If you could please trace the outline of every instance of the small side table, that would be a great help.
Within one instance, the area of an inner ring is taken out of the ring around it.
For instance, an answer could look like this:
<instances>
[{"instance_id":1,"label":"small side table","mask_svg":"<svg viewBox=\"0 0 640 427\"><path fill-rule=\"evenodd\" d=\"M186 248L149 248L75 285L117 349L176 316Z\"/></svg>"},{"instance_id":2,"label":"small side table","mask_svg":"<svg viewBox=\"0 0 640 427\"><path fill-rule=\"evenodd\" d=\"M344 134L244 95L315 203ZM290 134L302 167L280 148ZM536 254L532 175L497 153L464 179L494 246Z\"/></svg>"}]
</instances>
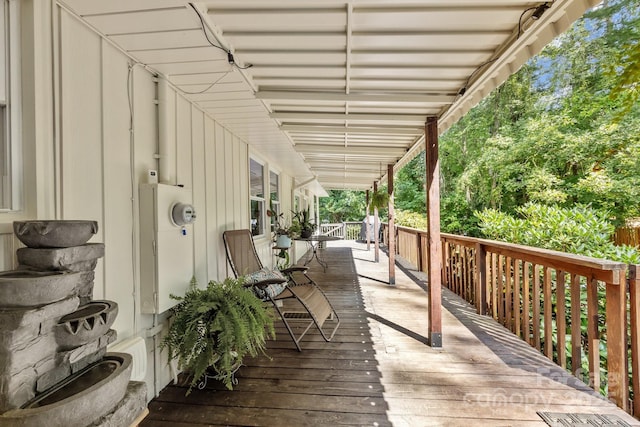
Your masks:
<instances>
[{"instance_id":1,"label":"small side table","mask_svg":"<svg viewBox=\"0 0 640 427\"><path fill-rule=\"evenodd\" d=\"M300 237L293 239L299 241L305 241L308 245L312 252L310 257L306 260L304 264L305 266L311 262L314 257L322 267L325 272L328 266L327 262L318 255L318 248L322 242L341 240L341 237L322 235L315 235L308 237L304 238Z\"/></svg>"}]
</instances>

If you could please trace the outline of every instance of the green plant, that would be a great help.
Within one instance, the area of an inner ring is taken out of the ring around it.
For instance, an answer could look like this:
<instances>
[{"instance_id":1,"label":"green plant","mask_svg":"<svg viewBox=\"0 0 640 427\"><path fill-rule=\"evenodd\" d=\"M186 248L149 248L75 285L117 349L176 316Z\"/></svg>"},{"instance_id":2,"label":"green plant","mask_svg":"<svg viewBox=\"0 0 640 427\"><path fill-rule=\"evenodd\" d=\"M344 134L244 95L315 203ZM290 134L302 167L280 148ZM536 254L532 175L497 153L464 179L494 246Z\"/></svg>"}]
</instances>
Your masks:
<instances>
[{"instance_id":1,"label":"green plant","mask_svg":"<svg viewBox=\"0 0 640 427\"><path fill-rule=\"evenodd\" d=\"M291 226L288 220L284 217L284 213L277 213L275 210L269 209L266 212L268 217L272 218L273 228L273 232L275 237L282 235L292 236Z\"/></svg>"},{"instance_id":2,"label":"green plant","mask_svg":"<svg viewBox=\"0 0 640 427\"><path fill-rule=\"evenodd\" d=\"M376 191L371 193L370 208L372 210L377 208L379 210L388 207L389 199L389 195L386 189L381 188Z\"/></svg>"},{"instance_id":3,"label":"green plant","mask_svg":"<svg viewBox=\"0 0 640 427\"><path fill-rule=\"evenodd\" d=\"M245 286L243 278L236 279L228 278L221 282L210 281L204 289L198 288L194 277L184 297L172 295L179 303L170 310L173 316L167 335L160 346L168 349L170 360L177 359L179 366L192 376L188 392L195 386L206 372L214 372L216 378L223 382L227 388L232 389L233 375L246 355L253 356L264 353L266 336L275 337L273 322L273 312Z\"/></svg>"},{"instance_id":4,"label":"green plant","mask_svg":"<svg viewBox=\"0 0 640 427\"><path fill-rule=\"evenodd\" d=\"M298 234L302 235L306 234L310 235L316 228L316 224L310 219L310 209L308 208L302 211L293 212L292 229L295 230Z\"/></svg>"}]
</instances>

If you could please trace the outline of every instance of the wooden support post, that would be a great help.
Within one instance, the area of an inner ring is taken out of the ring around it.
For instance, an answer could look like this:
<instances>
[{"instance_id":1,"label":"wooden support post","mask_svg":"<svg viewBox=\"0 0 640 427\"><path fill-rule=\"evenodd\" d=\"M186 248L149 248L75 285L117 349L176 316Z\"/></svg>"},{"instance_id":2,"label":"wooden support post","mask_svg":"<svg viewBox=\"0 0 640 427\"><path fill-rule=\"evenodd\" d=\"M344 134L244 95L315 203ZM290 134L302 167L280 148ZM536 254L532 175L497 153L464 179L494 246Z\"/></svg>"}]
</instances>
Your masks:
<instances>
[{"instance_id":1,"label":"wooden support post","mask_svg":"<svg viewBox=\"0 0 640 427\"><path fill-rule=\"evenodd\" d=\"M487 275L486 248L480 243L476 243L475 252L475 262L476 268L475 283L476 307L478 314L482 315L486 314L486 293Z\"/></svg>"},{"instance_id":2,"label":"wooden support post","mask_svg":"<svg viewBox=\"0 0 640 427\"><path fill-rule=\"evenodd\" d=\"M637 417L640 412L640 265L631 265L629 273L630 310L631 334L631 354L632 362L631 369L633 374L632 381L632 388L634 396L633 403L633 412Z\"/></svg>"},{"instance_id":3,"label":"wooden support post","mask_svg":"<svg viewBox=\"0 0 640 427\"><path fill-rule=\"evenodd\" d=\"M388 216L389 238L388 247L389 269L389 284L394 286L396 282L395 269L396 239L394 215L394 176L393 165L389 163L387 172L388 182L388 193L389 197L388 206Z\"/></svg>"},{"instance_id":4,"label":"wooden support post","mask_svg":"<svg viewBox=\"0 0 640 427\"><path fill-rule=\"evenodd\" d=\"M608 397L618 406L624 410L628 410L628 400L629 396L628 387L627 363L626 308L626 270L614 272L614 283L606 283L606 311L607 341Z\"/></svg>"},{"instance_id":5,"label":"wooden support post","mask_svg":"<svg viewBox=\"0 0 640 427\"><path fill-rule=\"evenodd\" d=\"M429 116L425 125L426 177L427 189L426 193L427 215L427 230L428 234L427 245L427 270L429 286L428 298L429 322L428 336L430 345L438 348L442 347L441 267L442 255L440 233L440 188L438 146L438 119L434 116Z\"/></svg>"},{"instance_id":6,"label":"wooden support post","mask_svg":"<svg viewBox=\"0 0 640 427\"><path fill-rule=\"evenodd\" d=\"M366 215L365 219L366 225L366 229L365 227L366 233L367 251L371 250L370 249L370 240L371 226L369 222L370 206L370 191L366 189Z\"/></svg>"},{"instance_id":7,"label":"wooden support post","mask_svg":"<svg viewBox=\"0 0 640 427\"><path fill-rule=\"evenodd\" d=\"M374 258L376 263L380 262L379 261L379 250L380 246L378 229L379 231L379 224L378 209L376 206L374 209L374 232L373 230L374 238ZM377 192L378 188L378 184L377 180L374 184L374 192Z\"/></svg>"}]
</instances>

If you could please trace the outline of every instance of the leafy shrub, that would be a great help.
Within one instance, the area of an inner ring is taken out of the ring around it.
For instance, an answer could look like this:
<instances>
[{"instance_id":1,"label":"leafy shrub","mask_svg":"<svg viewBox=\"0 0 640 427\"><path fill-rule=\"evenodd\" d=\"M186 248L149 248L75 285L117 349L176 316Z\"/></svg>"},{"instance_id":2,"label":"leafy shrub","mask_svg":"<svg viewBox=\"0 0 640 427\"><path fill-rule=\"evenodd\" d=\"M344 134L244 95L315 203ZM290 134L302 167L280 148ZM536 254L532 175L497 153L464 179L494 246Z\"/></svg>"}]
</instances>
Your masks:
<instances>
[{"instance_id":1,"label":"leafy shrub","mask_svg":"<svg viewBox=\"0 0 640 427\"><path fill-rule=\"evenodd\" d=\"M427 217L423 214L409 211L397 210L395 212L395 225L413 228L423 230L427 230Z\"/></svg>"},{"instance_id":2,"label":"leafy shrub","mask_svg":"<svg viewBox=\"0 0 640 427\"><path fill-rule=\"evenodd\" d=\"M593 209L589 206L577 205L571 208L565 208L534 203L529 203L516 209L520 217L517 218L494 209L488 209L474 213L480 221L479 225L483 235L490 239L506 241L513 243L531 246L634 264L640 263L640 252L635 248L628 246L616 246L611 239L616 228L608 220L606 215Z\"/></svg>"}]
</instances>

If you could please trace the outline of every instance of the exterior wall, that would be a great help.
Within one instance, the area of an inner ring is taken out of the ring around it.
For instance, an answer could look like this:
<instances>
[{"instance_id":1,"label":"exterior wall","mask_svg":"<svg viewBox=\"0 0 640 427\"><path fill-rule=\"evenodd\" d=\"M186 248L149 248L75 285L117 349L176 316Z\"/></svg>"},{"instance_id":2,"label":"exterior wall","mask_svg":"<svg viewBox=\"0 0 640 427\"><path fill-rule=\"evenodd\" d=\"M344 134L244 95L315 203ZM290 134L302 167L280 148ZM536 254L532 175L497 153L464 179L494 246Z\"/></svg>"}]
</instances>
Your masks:
<instances>
[{"instance_id":1,"label":"exterior wall","mask_svg":"<svg viewBox=\"0 0 640 427\"><path fill-rule=\"evenodd\" d=\"M33 138L25 142L25 191L30 201L22 212L0 215L0 271L14 267L14 251L19 245L12 235L11 222L16 219L85 219L99 221L99 232L91 241L106 243L106 253L96 269L94 298L114 300L119 306L119 314L114 325L119 341L136 336L145 337L148 353L147 380L150 398L171 380L172 373L164 357L156 350L161 338L155 326L166 323L167 313L148 315L140 313L140 297L139 224L146 219L139 217L138 187L145 182L148 169L158 169L158 115L156 78L144 66L137 64L53 2L23 0L24 50L34 54L24 67L23 80L33 82L53 82L53 86L39 93L26 91L24 126ZM166 152L170 179L190 190L197 213L194 229L193 273L202 285L211 279L220 280L229 275L221 236L224 230L249 227L248 145L171 88L166 127L174 132ZM292 207L293 179L280 169L282 207L287 213ZM269 238L255 242L265 265L271 265L273 256ZM277 169L283 165L270 165Z\"/></svg>"}]
</instances>

